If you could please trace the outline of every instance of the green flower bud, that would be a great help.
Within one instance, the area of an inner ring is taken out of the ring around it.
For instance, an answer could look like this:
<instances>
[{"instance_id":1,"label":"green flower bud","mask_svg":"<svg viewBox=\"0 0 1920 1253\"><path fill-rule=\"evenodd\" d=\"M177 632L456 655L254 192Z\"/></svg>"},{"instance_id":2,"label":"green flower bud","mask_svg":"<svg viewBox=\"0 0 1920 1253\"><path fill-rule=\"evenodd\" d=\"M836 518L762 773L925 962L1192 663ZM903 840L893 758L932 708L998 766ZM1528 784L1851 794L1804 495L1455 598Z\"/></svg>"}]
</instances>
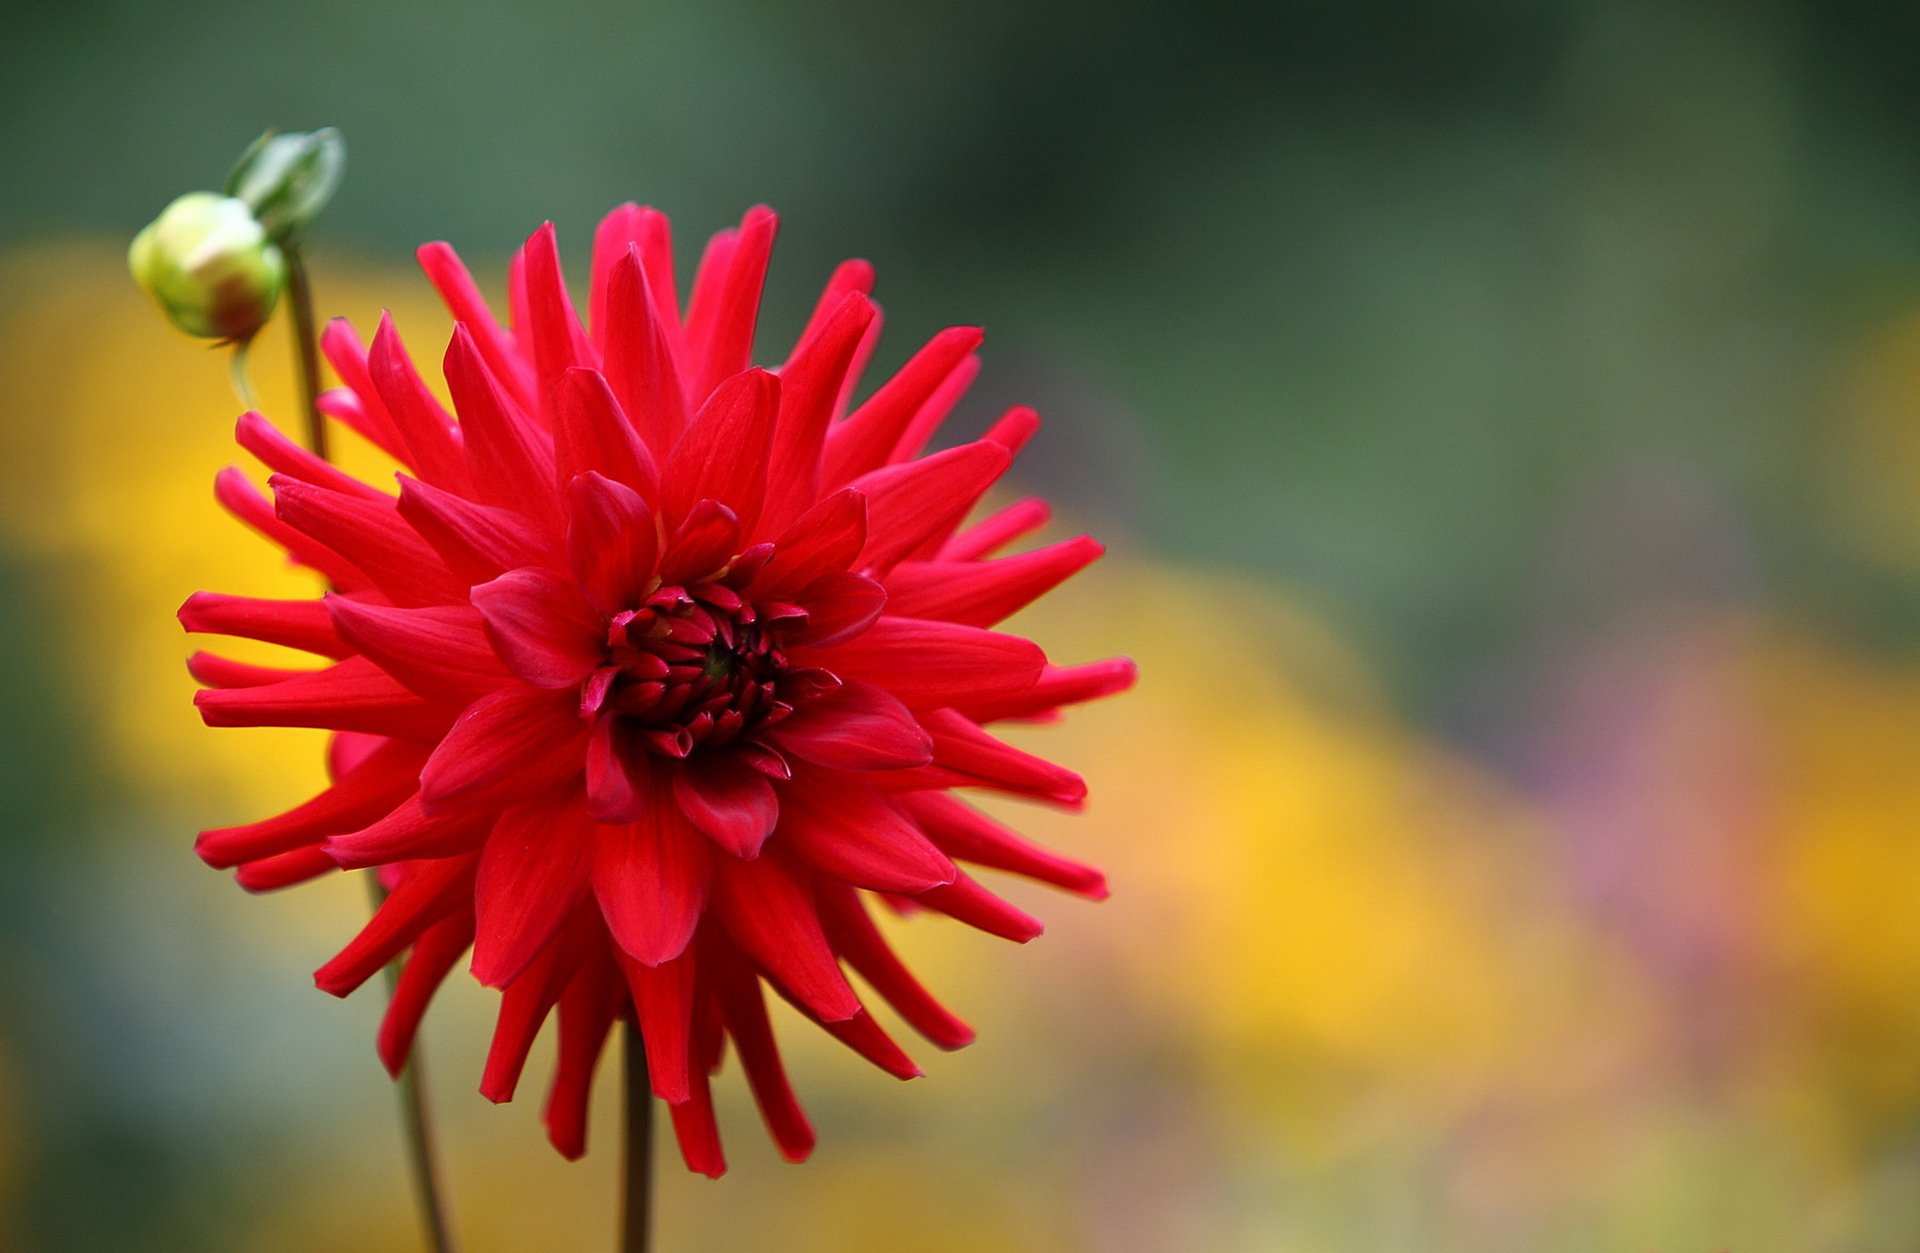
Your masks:
<instances>
[{"instance_id":1,"label":"green flower bud","mask_svg":"<svg viewBox=\"0 0 1920 1253\"><path fill-rule=\"evenodd\" d=\"M284 256L244 201L210 192L192 192L178 198L133 239L127 258L133 278L158 304L172 323L192 336L220 340L247 340L264 325L274 308L288 275Z\"/></svg>"}]
</instances>

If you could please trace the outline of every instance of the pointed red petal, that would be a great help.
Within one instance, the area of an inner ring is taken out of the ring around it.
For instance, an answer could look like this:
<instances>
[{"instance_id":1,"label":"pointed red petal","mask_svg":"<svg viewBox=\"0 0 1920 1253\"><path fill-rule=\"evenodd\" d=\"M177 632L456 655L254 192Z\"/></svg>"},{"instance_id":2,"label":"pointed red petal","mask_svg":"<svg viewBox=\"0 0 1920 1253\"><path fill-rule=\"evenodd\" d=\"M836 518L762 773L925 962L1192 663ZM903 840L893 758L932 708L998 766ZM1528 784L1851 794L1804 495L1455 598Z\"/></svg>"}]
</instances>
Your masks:
<instances>
[{"instance_id":1,"label":"pointed red petal","mask_svg":"<svg viewBox=\"0 0 1920 1253\"><path fill-rule=\"evenodd\" d=\"M389 1074L397 1077L407 1060L423 1016L435 992L472 940L472 917L463 914L450 917L429 927L415 942L403 966L377 1034L377 1051Z\"/></svg>"},{"instance_id":2,"label":"pointed red petal","mask_svg":"<svg viewBox=\"0 0 1920 1253\"><path fill-rule=\"evenodd\" d=\"M902 703L879 687L852 680L832 691L797 706L795 713L773 729L770 736L784 752L818 765L844 770L883 770L927 765L932 759L932 740Z\"/></svg>"},{"instance_id":3,"label":"pointed red petal","mask_svg":"<svg viewBox=\"0 0 1920 1253\"><path fill-rule=\"evenodd\" d=\"M476 857L463 857L414 863L365 926L343 950L314 974L317 987L336 996L345 996L370 978L421 935L426 928L467 905L472 899Z\"/></svg>"},{"instance_id":4,"label":"pointed red petal","mask_svg":"<svg viewBox=\"0 0 1920 1253\"><path fill-rule=\"evenodd\" d=\"M331 596L325 599L339 634L393 678L427 699L464 705L509 683L509 676L490 647L480 617L470 605L450 605L408 609L374 605L343 596Z\"/></svg>"},{"instance_id":5,"label":"pointed red petal","mask_svg":"<svg viewBox=\"0 0 1920 1253\"><path fill-rule=\"evenodd\" d=\"M188 632L225 635L276 644L336 659L348 656L354 649L339 638L325 605L321 600L272 600L197 591L184 602L176 616Z\"/></svg>"},{"instance_id":6,"label":"pointed red petal","mask_svg":"<svg viewBox=\"0 0 1920 1253\"><path fill-rule=\"evenodd\" d=\"M797 664L819 665L846 679L860 679L886 689L912 709L936 708L967 700L994 700L1032 688L1046 663L1039 646L1019 637L954 624L885 615L848 646L832 649L795 649L792 657Z\"/></svg>"},{"instance_id":7,"label":"pointed red petal","mask_svg":"<svg viewBox=\"0 0 1920 1253\"><path fill-rule=\"evenodd\" d=\"M1083 536L1029 552L986 562L910 561L893 568L885 582L892 612L906 616L939 619L983 627L992 626L1031 603L1100 557L1105 548L1090 537Z\"/></svg>"},{"instance_id":8,"label":"pointed red petal","mask_svg":"<svg viewBox=\"0 0 1920 1253\"><path fill-rule=\"evenodd\" d=\"M515 686L481 699L461 715L441 741L421 772L421 797L429 812L496 806L537 793L582 769L588 729L579 717L574 693Z\"/></svg>"},{"instance_id":9,"label":"pointed red petal","mask_svg":"<svg viewBox=\"0 0 1920 1253\"><path fill-rule=\"evenodd\" d=\"M589 600L604 614L610 615L638 605L654 572L658 551L658 535L654 518L641 496L628 486L591 472L576 477L569 487L568 557L574 577Z\"/></svg>"},{"instance_id":10,"label":"pointed red petal","mask_svg":"<svg viewBox=\"0 0 1920 1253\"><path fill-rule=\"evenodd\" d=\"M824 771L804 772L782 790L779 836L783 846L832 877L867 888L911 895L952 882L958 873L952 862L894 807L856 776Z\"/></svg>"},{"instance_id":11,"label":"pointed red petal","mask_svg":"<svg viewBox=\"0 0 1920 1253\"><path fill-rule=\"evenodd\" d=\"M830 432L821 465L821 484L836 488L884 465L917 411L980 344L983 332L973 327L952 327L939 333L854 413Z\"/></svg>"},{"instance_id":12,"label":"pointed red petal","mask_svg":"<svg viewBox=\"0 0 1920 1253\"><path fill-rule=\"evenodd\" d=\"M749 861L730 861L717 868L713 898L715 913L728 934L793 997L824 1021L838 1021L859 1012L859 1001L841 971L820 927L810 885L811 872L798 872L770 853Z\"/></svg>"},{"instance_id":13,"label":"pointed red petal","mask_svg":"<svg viewBox=\"0 0 1920 1253\"><path fill-rule=\"evenodd\" d=\"M750 369L731 376L717 386L665 463L662 488L665 510L670 520L684 519L697 501L710 498L727 505L741 521L743 533L750 533L762 507L772 433L779 406L779 380L766 370Z\"/></svg>"},{"instance_id":14,"label":"pointed red petal","mask_svg":"<svg viewBox=\"0 0 1920 1253\"><path fill-rule=\"evenodd\" d=\"M757 857L763 842L773 830L781 809L773 788L766 776L727 753L702 752L670 770L673 797L689 823L737 859Z\"/></svg>"},{"instance_id":15,"label":"pointed red petal","mask_svg":"<svg viewBox=\"0 0 1920 1253\"><path fill-rule=\"evenodd\" d=\"M857 348L876 317L874 308L862 293L848 292L815 334L805 339L781 373L780 408L770 453L766 507L761 528L769 534L787 526L813 502L817 493L819 460L836 407L848 379Z\"/></svg>"},{"instance_id":16,"label":"pointed red petal","mask_svg":"<svg viewBox=\"0 0 1920 1253\"><path fill-rule=\"evenodd\" d=\"M639 823L601 828L593 875L595 892L610 932L623 951L641 965L659 965L684 953L707 904L712 874L711 855L705 841L693 832L671 801L651 795L646 817Z\"/></svg>"},{"instance_id":17,"label":"pointed red petal","mask_svg":"<svg viewBox=\"0 0 1920 1253\"><path fill-rule=\"evenodd\" d=\"M677 333L672 313L658 301L650 269L643 273L641 252L635 251L616 262L610 282L608 321L603 340L606 376L622 408L651 449L660 456L673 448L686 428L689 417L671 342Z\"/></svg>"},{"instance_id":18,"label":"pointed red petal","mask_svg":"<svg viewBox=\"0 0 1920 1253\"><path fill-rule=\"evenodd\" d=\"M750 588L756 598L779 599L792 597L824 575L848 570L867 542L867 507L863 494L844 489L816 503L777 538L773 557L754 578Z\"/></svg>"},{"instance_id":19,"label":"pointed red petal","mask_svg":"<svg viewBox=\"0 0 1920 1253\"><path fill-rule=\"evenodd\" d=\"M587 602L576 583L552 571L536 567L511 571L470 590L471 601L484 621L485 631L501 661L524 681L535 686L558 689L576 686L604 659L606 651L606 619Z\"/></svg>"},{"instance_id":20,"label":"pointed red petal","mask_svg":"<svg viewBox=\"0 0 1920 1253\"><path fill-rule=\"evenodd\" d=\"M909 463L881 468L856 480L852 485L868 496L868 540L859 564L883 572L914 551L923 541L956 524L1005 471L1012 458L1003 446L987 441L976 441Z\"/></svg>"},{"instance_id":21,"label":"pointed red petal","mask_svg":"<svg viewBox=\"0 0 1920 1253\"><path fill-rule=\"evenodd\" d=\"M807 620L788 632L786 638L792 643L824 648L841 645L859 636L879 617L888 604L888 594L880 584L862 575L844 571L825 574L809 585L796 601L808 612Z\"/></svg>"},{"instance_id":22,"label":"pointed red petal","mask_svg":"<svg viewBox=\"0 0 1920 1253\"><path fill-rule=\"evenodd\" d=\"M563 493L578 474L593 471L630 488L646 500L658 499L659 471L652 455L621 408L605 377L595 370L568 369L555 390L555 451L558 482Z\"/></svg>"},{"instance_id":23,"label":"pointed red petal","mask_svg":"<svg viewBox=\"0 0 1920 1253\"><path fill-rule=\"evenodd\" d=\"M516 978L565 921L568 914L589 890L595 830L576 791L542 797L504 810L481 851L475 890L476 926L472 971L482 984L499 988Z\"/></svg>"}]
</instances>

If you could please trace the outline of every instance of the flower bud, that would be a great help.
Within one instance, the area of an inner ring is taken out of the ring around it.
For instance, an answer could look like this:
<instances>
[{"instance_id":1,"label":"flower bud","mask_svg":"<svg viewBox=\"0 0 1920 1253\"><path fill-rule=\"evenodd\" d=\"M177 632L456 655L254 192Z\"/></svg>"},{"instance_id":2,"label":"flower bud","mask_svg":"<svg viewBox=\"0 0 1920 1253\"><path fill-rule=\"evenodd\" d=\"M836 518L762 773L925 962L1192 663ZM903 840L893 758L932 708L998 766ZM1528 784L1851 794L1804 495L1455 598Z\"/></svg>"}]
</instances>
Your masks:
<instances>
[{"instance_id":1,"label":"flower bud","mask_svg":"<svg viewBox=\"0 0 1920 1253\"><path fill-rule=\"evenodd\" d=\"M286 280L286 260L244 201L210 192L192 192L178 198L134 238L128 253L129 268L136 282L156 300L171 322L188 334L207 339L245 340L257 332L270 316Z\"/></svg>"}]
</instances>

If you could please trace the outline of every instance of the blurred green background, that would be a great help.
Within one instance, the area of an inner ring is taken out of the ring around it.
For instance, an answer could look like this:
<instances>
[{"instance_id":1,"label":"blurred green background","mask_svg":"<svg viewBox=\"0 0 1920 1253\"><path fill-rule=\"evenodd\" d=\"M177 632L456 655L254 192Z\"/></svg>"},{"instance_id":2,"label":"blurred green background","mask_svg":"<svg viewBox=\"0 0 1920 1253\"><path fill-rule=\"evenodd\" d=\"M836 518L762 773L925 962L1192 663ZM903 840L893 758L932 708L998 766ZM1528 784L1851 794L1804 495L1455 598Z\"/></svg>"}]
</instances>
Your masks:
<instances>
[{"instance_id":1,"label":"blurred green background","mask_svg":"<svg viewBox=\"0 0 1920 1253\"><path fill-rule=\"evenodd\" d=\"M1059 659L1135 654L1143 686L1032 741L1089 775L1089 814L1022 822L1111 870L1116 897L1097 908L1026 892L1051 932L1023 953L924 919L899 928L908 954L981 1030L981 1042L900 1088L785 1021L797 1082L822 1134L814 1162L787 1168L758 1134L735 1076L720 1081L734 1171L718 1185L664 1170L663 1248L1174 1250L1908 1250L1920 1246L1920 169L1917 11L1872 3L894 4L873 3L148 5L13 4L0 23L0 840L0 1248L409 1249L414 1239L387 1087L371 1051L377 992L336 1004L307 982L365 907L347 880L251 899L193 860L191 834L301 800L319 777L311 738L200 729L171 612L190 590L296 587L210 500L235 411L221 360L166 331L123 274L124 242L178 192L211 185L260 128L341 127L351 172L312 249L321 308L367 328L387 305L427 360L446 331L409 251L444 238L498 291L506 253L550 217L578 273L597 216L630 197L671 213L682 260L756 201L783 214L761 343L777 361L835 261L871 259L890 326L875 364L890 368L943 324L984 324L987 365L955 431L1029 401L1049 424L1014 475L1114 551L1026 623ZM613 1111L603 1102L589 1159L568 1166L540 1141L536 1094L496 1110L474 1094L490 997L458 985L427 1023L427 1063L472 1249L605 1247L612 1233ZM289 418L283 329L255 351L267 409Z\"/></svg>"}]
</instances>

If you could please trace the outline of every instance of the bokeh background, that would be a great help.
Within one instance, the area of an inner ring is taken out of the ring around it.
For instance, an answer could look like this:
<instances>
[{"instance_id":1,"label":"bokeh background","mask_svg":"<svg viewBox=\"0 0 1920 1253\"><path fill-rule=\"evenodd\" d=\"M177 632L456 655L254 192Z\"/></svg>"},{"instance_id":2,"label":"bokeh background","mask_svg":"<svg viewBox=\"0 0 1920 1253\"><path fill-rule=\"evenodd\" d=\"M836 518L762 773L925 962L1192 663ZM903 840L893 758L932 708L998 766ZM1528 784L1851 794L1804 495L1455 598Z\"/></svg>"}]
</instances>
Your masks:
<instances>
[{"instance_id":1,"label":"bokeh background","mask_svg":"<svg viewBox=\"0 0 1920 1253\"><path fill-rule=\"evenodd\" d=\"M1094 786L1085 816L1021 815L1053 843L1108 866L1116 895L1100 907L1013 887L1051 930L1023 951L931 919L901 925L902 945L982 1036L899 1086L789 1019L783 1034L822 1141L811 1165L780 1163L733 1074L720 1082L733 1173L713 1184L662 1160L664 1249L1906 1251L1920 1246L1920 91L1917 10L1859 0L1357 4L666 3L9 4L0 37L0 1248L328 1250L416 1248L389 1089L371 1050L378 988L337 1003L308 983L365 909L350 878L254 899L192 858L191 835L303 799L320 778L312 738L199 727L172 610L194 588L294 594L299 582L211 504L212 473L236 459L223 360L168 331L124 276L125 240L177 192L212 185L260 128L342 127L351 172L313 247L320 307L368 326L388 306L421 345L447 331L409 257L419 241L449 239L498 290L504 255L547 217L577 262L600 212L633 197L672 213L682 254L761 200L784 214L762 339L777 360L833 262L860 254L879 267L888 367L946 323L986 325L986 371L955 425L962 434L1015 400L1037 403L1049 423L1015 477L1111 544L1110 558L1025 621L1060 660L1133 653L1141 687L1036 735ZM540 1138L538 1088L498 1109L474 1094L491 995L451 983L424 1035L453 1191L472 1250L607 1248L613 1227L615 1077L604 1066L594 1152L567 1165ZM266 407L291 418L283 326L255 350Z\"/></svg>"}]
</instances>

